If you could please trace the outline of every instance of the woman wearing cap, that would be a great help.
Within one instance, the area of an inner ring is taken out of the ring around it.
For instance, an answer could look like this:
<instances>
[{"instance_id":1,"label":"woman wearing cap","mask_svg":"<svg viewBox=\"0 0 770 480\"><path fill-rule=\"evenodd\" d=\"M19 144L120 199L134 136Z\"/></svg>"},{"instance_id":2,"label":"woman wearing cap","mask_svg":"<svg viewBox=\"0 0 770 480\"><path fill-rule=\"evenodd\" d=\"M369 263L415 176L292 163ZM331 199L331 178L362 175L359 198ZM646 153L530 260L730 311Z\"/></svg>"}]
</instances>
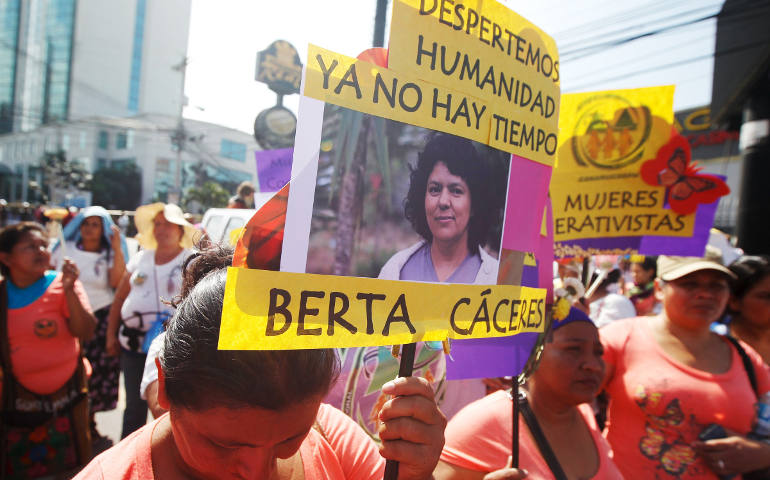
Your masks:
<instances>
[{"instance_id":1,"label":"woman wearing cap","mask_svg":"<svg viewBox=\"0 0 770 480\"><path fill-rule=\"evenodd\" d=\"M566 299L559 299L554 310L554 325L548 335L539 365L528 381L519 401L522 414L519 419L519 440L520 468L528 472L527 479L581 478L610 479L622 478L611 457L611 451L596 425L590 404L599 390L605 369L602 359L602 347L596 327L585 313L570 305ZM498 391L465 407L449 422L445 435L446 441L440 462L433 476L438 479L466 480L489 478L523 478L522 472L508 467L508 460L511 455L512 423L512 400L510 392Z\"/></svg>"},{"instance_id":2,"label":"woman wearing cap","mask_svg":"<svg viewBox=\"0 0 770 480\"><path fill-rule=\"evenodd\" d=\"M57 241L52 250L52 260L58 270L62 270L64 257L68 257L77 264L80 270L80 280L88 294L89 300L98 323L93 341L84 343L83 348L93 370L89 380L89 392L92 438L96 449L103 449L111 444L110 440L98 433L93 417L95 412L112 410L116 407L118 396L118 385L120 368L117 358L106 355L105 347L107 328L107 316L114 297L114 290L125 272L127 251L125 240L109 214L103 207L91 206L80 211L63 229L64 245Z\"/></svg>"},{"instance_id":3,"label":"woman wearing cap","mask_svg":"<svg viewBox=\"0 0 770 480\"><path fill-rule=\"evenodd\" d=\"M153 336L161 331L163 322L172 314L173 308L167 303L179 294L182 279L181 274L183 262L190 255L193 242L194 227L184 219L182 211L177 205L157 203L137 208L134 221L138 231L137 239L144 249L135 255L128 264L115 296L109 315L106 349L111 355L119 355L126 394L126 406L123 417L122 439L146 423L147 403L140 397L139 388L147 352Z\"/></svg>"},{"instance_id":4,"label":"woman wearing cap","mask_svg":"<svg viewBox=\"0 0 770 480\"><path fill-rule=\"evenodd\" d=\"M757 395L770 390L770 371L756 352L745 344L739 344L755 374L756 388L752 386L740 352L728 339L710 331L710 324L722 315L729 297L728 281L733 273L716 262L697 258L660 256L658 260L658 278L654 287L663 304L662 314L652 317L641 317L615 322L600 330L607 370L605 389L610 396L606 436L614 451L616 464L627 478L657 478L661 476L683 479L711 479L770 467L770 446L744 437L751 429ZM715 432L711 424L717 424L724 428L726 438L701 441L698 436Z\"/></svg>"},{"instance_id":5,"label":"woman wearing cap","mask_svg":"<svg viewBox=\"0 0 770 480\"><path fill-rule=\"evenodd\" d=\"M728 266L735 276L731 283L731 296L728 307L731 314L731 319L728 326L730 334L747 343L759 353L767 364L770 364L770 257L765 255L755 256L744 255Z\"/></svg>"}]
</instances>

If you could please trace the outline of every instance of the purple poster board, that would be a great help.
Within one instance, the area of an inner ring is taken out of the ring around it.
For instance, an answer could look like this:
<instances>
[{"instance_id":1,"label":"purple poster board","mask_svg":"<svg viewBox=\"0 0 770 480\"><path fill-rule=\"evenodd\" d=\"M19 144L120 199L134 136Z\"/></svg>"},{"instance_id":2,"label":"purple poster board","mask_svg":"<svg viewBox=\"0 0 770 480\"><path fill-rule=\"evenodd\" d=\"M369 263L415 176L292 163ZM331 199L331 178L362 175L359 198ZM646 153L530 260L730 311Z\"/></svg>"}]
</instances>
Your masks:
<instances>
[{"instance_id":1,"label":"purple poster board","mask_svg":"<svg viewBox=\"0 0 770 480\"><path fill-rule=\"evenodd\" d=\"M260 192L277 192L290 180L293 155L293 148L285 148L287 149L267 150L259 151L255 152L255 156L257 169L257 174Z\"/></svg>"}]
</instances>

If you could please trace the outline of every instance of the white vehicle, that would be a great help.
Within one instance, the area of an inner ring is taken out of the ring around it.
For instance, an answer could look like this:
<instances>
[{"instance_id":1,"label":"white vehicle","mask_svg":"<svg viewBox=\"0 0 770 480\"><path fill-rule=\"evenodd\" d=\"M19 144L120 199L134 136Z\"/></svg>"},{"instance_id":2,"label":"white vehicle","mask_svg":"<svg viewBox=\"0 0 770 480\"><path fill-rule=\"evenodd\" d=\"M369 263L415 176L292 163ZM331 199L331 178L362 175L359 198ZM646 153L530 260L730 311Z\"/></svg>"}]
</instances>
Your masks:
<instances>
[{"instance_id":1,"label":"white vehicle","mask_svg":"<svg viewBox=\"0 0 770 480\"><path fill-rule=\"evenodd\" d=\"M213 208L206 211L201 222L201 224L210 240L215 243L219 243L225 245L234 245L231 241L231 233L237 229L243 228L260 207L266 203L275 193L255 193L254 198L255 208L251 209Z\"/></svg>"}]
</instances>

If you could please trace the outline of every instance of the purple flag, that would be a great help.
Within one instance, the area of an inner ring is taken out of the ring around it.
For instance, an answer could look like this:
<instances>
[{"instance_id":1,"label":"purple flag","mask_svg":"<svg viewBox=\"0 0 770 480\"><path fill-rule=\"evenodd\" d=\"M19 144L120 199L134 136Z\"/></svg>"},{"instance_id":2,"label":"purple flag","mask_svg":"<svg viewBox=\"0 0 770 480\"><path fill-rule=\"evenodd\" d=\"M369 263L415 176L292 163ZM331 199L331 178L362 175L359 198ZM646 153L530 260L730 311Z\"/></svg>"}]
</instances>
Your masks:
<instances>
[{"instance_id":1,"label":"purple flag","mask_svg":"<svg viewBox=\"0 0 770 480\"><path fill-rule=\"evenodd\" d=\"M259 151L255 152L258 179L260 192L277 192L291 179L291 169L293 157L293 148L285 148L287 149L267 150Z\"/></svg>"}]
</instances>

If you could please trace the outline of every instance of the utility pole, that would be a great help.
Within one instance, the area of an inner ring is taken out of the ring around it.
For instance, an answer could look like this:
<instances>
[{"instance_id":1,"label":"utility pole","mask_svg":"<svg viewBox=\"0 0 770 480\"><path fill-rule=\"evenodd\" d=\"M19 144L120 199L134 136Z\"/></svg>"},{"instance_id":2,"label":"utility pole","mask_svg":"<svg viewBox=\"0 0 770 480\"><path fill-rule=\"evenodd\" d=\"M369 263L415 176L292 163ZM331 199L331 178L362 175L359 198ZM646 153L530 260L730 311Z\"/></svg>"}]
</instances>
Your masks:
<instances>
[{"instance_id":1,"label":"utility pole","mask_svg":"<svg viewBox=\"0 0 770 480\"><path fill-rule=\"evenodd\" d=\"M386 16L387 10L388 0L377 0L375 16L373 40L373 47L384 47L385 25Z\"/></svg>"},{"instance_id":2,"label":"utility pole","mask_svg":"<svg viewBox=\"0 0 770 480\"><path fill-rule=\"evenodd\" d=\"M188 57L183 57L182 61L178 64L172 67L173 70L181 72L181 83L179 109L177 125L176 129L172 134L171 139L177 150L174 180L174 192L168 192L167 199L167 203L180 203L182 198L182 186L181 182L182 164L182 153L185 147L186 135L183 119L183 111L186 97L184 92L186 69L188 62Z\"/></svg>"}]
</instances>

